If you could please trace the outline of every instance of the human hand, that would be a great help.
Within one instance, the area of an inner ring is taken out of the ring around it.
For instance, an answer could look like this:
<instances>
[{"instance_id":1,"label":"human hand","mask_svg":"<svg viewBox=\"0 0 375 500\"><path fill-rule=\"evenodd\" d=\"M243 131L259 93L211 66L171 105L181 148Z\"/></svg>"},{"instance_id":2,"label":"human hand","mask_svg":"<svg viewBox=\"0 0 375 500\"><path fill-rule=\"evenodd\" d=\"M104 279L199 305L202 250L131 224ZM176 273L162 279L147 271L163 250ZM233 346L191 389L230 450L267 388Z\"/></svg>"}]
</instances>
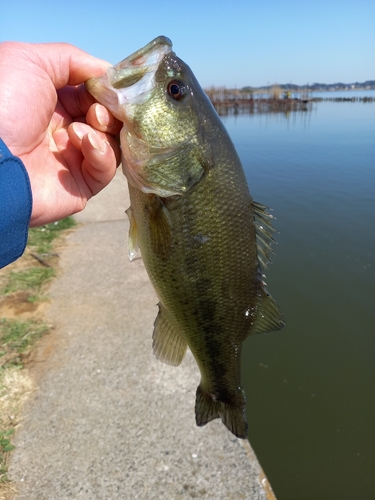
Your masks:
<instances>
[{"instance_id":1,"label":"human hand","mask_svg":"<svg viewBox=\"0 0 375 500\"><path fill-rule=\"evenodd\" d=\"M106 108L95 102L82 83L89 78L103 74L107 69L109 64L86 53L72 45L63 43L35 44L5 42L0 44L0 136L13 154L22 160L28 172L33 196L33 204L30 226L37 226L58 220L82 210L88 200L110 182L120 161L120 150L115 136L120 132L121 124Z\"/></svg>"}]
</instances>

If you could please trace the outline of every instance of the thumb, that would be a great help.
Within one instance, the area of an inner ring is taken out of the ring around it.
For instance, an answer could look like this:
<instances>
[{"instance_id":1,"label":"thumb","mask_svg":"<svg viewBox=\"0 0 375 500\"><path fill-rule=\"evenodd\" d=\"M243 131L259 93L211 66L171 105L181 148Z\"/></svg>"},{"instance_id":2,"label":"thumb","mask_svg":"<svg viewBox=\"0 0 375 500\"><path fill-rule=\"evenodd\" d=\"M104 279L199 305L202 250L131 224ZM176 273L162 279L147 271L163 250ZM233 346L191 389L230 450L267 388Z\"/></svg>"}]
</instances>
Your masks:
<instances>
[{"instance_id":1,"label":"thumb","mask_svg":"<svg viewBox=\"0 0 375 500\"><path fill-rule=\"evenodd\" d=\"M66 85L77 85L92 77L101 76L111 64L103 60L96 58L75 46L67 43L43 43L41 44L24 44L36 63L47 73L56 89L62 88Z\"/></svg>"}]
</instances>

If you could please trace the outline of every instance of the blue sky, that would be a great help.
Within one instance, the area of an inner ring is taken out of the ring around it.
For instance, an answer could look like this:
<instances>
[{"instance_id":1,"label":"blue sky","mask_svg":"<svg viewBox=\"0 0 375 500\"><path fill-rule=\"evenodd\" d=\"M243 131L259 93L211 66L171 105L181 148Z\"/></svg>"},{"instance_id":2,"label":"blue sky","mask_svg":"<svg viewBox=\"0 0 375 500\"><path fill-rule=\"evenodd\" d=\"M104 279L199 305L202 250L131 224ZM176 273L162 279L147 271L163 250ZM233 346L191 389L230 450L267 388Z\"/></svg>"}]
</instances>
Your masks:
<instances>
[{"instance_id":1,"label":"blue sky","mask_svg":"<svg viewBox=\"0 0 375 500\"><path fill-rule=\"evenodd\" d=\"M247 85L256 86L278 83L293 83L302 84L318 82L329 83L340 81L346 83L375 79L375 0L316 0L312 1L270 0L142 0L76 1L70 0L3 0L0 5L0 41L11 40L34 42L63 41L72 43L97 56L115 64L162 33L172 39L176 54L189 64L202 86L221 85L240 88Z\"/></svg>"}]
</instances>

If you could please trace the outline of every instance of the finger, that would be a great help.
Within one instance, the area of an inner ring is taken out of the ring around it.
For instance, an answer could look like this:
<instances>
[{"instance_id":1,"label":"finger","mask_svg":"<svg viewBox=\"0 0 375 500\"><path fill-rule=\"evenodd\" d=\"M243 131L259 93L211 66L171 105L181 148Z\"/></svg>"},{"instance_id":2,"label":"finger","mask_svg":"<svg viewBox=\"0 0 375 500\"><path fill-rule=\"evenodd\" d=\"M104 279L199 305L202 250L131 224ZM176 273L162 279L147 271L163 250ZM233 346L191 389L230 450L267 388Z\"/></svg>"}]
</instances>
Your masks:
<instances>
[{"instance_id":1,"label":"finger","mask_svg":"<svg viewBox=\"0 0 375 500\"><path fill-rule=\"evenodd\" d=\"M90 108L96 101L86 89L83 84L76 86L67 86L57 91L59 101L66 111L74 120L78 118L84 118Z\"/></svg>"},{"instance_id":2,"label":"finger","mask_svg":"<svg viewBox=\"0 0 375 500\"><path fill-rule=\"evenodd\" d=\"M111 114L109 110L99 103L94 103L89 109L87 113L86 119L88 124L100 131L108 133L112 135L118 135L122 127L122 123L118 120Z\"/></svg>"},{"instance_id":3,"label":"finger","mask_svg":"<svg viewBox=\"0 0 375 500\"><path fill-rule=\"evenodd\" d=\"M91 132L82 138L82 152L84 156L84 159L82 163L82 174L92 194L95 195L106 186L113 178L115 174L117 165L116 157L114 151L108 142L103 141L98 134Z\"/></svg>"},{"instance_id":4,"label":"finger","mask_svg":"<svg viewBox=\"0 0 375 500\"><path fill-rule=\"evenodd\" d=\"M84 123L78 122L74 122L69 125L68 130L68 134L69 138L74 146L81 151L82 147L82 138L93 130L90 126Z\"/></svg>"},{"instance_id":5,"label":"finger","mask_svg":"<svg viewBox=\"0 0 375 500\"><path fill-rule=\"evenodd\" d=\"M120 148L116 139L111 135L103 132L97 131L87 124L79 122L74 122L68 126L68 132L69 138L73 145L84 154L83 147L83 140L87 134L96 134L96 149L103 152L108 144L112 149L115 157L116 165L119 165L121 160L121 155Z\"/></svg>"}]
</instances>

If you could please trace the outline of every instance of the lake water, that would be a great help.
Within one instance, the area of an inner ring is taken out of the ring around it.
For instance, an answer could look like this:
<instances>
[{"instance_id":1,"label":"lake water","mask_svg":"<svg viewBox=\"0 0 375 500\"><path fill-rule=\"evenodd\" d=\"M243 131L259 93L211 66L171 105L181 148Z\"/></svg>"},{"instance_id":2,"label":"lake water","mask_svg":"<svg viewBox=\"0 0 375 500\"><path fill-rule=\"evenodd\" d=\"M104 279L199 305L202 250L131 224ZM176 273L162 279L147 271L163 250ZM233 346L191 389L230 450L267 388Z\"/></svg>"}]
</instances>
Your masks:
<instances>
[{"instance_id":1,"label":"lake water","mask_svg":"<svg viewBox=\"0 0 375 500\"><path fill-rule=\"evenodd\" d=\"M375 103L320 102L315 104L311 112L283 114L250 115L240 114L222 118L240 155L253 199L273 208L278 232L276 253L267 275L268 289L280 305L288 325L282 331L248 338L244 345L243 360L243 384L246 391L250 441L272 485L278 500L371 500L375 498L375 205ZM349 95L375 95L373 90ZM328 96L343 95L330 92Z\"/></svg>"}]
</instances>

